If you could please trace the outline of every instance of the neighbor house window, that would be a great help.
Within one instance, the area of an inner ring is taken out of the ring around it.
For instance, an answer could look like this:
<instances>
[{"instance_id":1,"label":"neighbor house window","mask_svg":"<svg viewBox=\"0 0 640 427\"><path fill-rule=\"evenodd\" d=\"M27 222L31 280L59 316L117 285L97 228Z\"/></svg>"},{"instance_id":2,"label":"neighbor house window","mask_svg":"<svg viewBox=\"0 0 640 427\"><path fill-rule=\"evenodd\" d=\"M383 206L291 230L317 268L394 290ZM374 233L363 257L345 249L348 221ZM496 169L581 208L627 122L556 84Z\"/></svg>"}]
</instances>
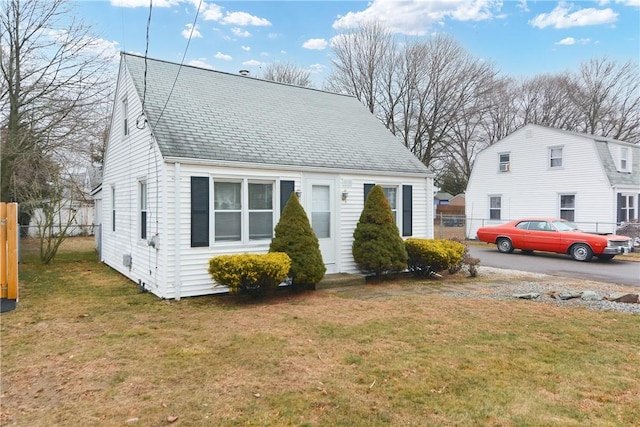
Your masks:
<instances>
[{"instance_id":1,"label":"neighbor house window","mask_svg":"<svg viewBox=\"0 0 640 427\"><path fill-rule=\"evenodd\" d=\"M625 147L621 147L620 150L620 170L625 172L630 170L629 165L630 167L629 156L629 148Z\"/></svg>"},{"instance_id":2,"label":"neighbor house window","mask_svg":"<svg viewBox=\"0 0 640 427\"><path fill-rule=\"evenodd\" d=\"M139 219L140 223L139 228L139 235L140 239L146 240L147 236L147 185L146 181L139 181Z\"/></svg>"},{"instance_id":3,"label":"neighbor house window","mask_svg":"<svg viewBox=\"0 0 640 427\"><path fill-rule=\"evenodd\" d=\"M499 155L499 171L502 172L508 172L510 169L510 153L502 153L500 154Z\"/></svg>"},{"instance_id":4,"label":"neighbor house window","mask_svg":"<svg viewBox=\"0 0 640 427\"><path fill-rule=\"evenodd\" d=\"M560 195L560 218L569 221L575 221L575 195Z\"/></svg>"},{"instance_id":5,"label":"neighbor house window","mask_svg":"<svg viewBox=\"0 0 640 427\"><path fill-rule=\"evenodd\" d=\"M635 212L635 204L634 200L635 198L633 194L624 194L618 193L618 223L627 222L636 219Z\"/></svg>"},{"instance_id":6,"label":"neighbor house window","mask_svg":"<svg viewBox=\"0 0 640 427\"><path fill-rule=\"evenodd\" d=\"M501 196L490 196L490 207L489 216L491 220L500 220L501 218Z\"/></svg>"},{"instance_id":7,"label":"neighbor house window","mask_svg":"<svg viewBox=\"0 0 640 427\"><path fill-rule=\"evenodd\" d=\"M125 97L122 102L122 115L123 123L122 121L123 127L123 135L126 136L129 134L128 112L128 101Z\"/></svg>"},{"instance_id":8,"label":"neighbor house window","mask_svg":"<svg viewBox=\"0 0 640 427\"><path fill-rule=\"evenodd\" d=\"M559 168L563 166L563 148L561 147L553 147L549 149L549 166L552 168Z\"/></svg>"},{"instance_id":9,"label":"neighbor house window","mask_svg":"<svg viewBox=\"0 0 640 427\"><path fill-rule=\"evenodd\" d=\"M112 213L111 217L112 223L112 231L116 232L116 193L115 186L111 186L111 205Z\"/></svg>"}]
</instances>

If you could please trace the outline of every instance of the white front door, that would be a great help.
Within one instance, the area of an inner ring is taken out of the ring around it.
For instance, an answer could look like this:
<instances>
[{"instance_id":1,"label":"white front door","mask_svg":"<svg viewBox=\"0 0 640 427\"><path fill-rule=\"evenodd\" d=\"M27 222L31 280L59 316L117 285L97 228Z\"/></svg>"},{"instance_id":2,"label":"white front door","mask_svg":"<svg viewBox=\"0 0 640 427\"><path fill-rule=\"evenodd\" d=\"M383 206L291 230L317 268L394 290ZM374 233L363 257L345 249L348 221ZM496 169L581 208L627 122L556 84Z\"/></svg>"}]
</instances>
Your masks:
<instances>
[{"instance_id":1,"label":"white front door","mask_svg":"<svg viewBox=\"0 0 640 427\"><path fill-rule=\"evenodd\" d=\"M310 218L311 225L318 239L324 263L327 268L327 273L331 273L336 271L336 244L335 195L335 180L321 179L308 179L305 192L311 196L307 201L305 209L306 209Z\"/></svg>"}]
</instances>

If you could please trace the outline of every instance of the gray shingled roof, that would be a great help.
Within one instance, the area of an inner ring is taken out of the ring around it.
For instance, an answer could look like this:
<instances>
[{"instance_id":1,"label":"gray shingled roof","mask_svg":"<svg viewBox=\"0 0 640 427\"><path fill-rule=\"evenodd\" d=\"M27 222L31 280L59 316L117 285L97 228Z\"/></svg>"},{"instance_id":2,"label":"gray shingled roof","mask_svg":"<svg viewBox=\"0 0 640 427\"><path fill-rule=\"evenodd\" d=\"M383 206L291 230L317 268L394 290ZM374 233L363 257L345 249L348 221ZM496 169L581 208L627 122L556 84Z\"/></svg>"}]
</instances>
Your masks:
<instances>
[{"instance_id":1,"label":"gray shingled roof","mask_svg":"<svg viewBox=\"0 0 640 427\"><path fill-rule=\"evenodd\" d=\"M193 67L147 58L145 112L163 156L171 157L306 167L426 174L431 173L411 152L353 97ZM141 99L144 94L144 57L122 54L123 59ZM175 80L175 87L163 113L160 116Z\"/></svg>"},{"instance_id":2,"label":"gray shingled roof","mask_svg":"<svg viewBox=\"0 0 640 427\"><path fill-rule=\"evenodd\" d=\"M606 173L612 186L640 186L640 146L632 144L624 143L622 144L631 148L631 157L632 163L631 167L632 173L618 171L614 160L608 147L608 141L596 138L595 141L598 154L601 160Z\"/></svg>"}]
</instances>

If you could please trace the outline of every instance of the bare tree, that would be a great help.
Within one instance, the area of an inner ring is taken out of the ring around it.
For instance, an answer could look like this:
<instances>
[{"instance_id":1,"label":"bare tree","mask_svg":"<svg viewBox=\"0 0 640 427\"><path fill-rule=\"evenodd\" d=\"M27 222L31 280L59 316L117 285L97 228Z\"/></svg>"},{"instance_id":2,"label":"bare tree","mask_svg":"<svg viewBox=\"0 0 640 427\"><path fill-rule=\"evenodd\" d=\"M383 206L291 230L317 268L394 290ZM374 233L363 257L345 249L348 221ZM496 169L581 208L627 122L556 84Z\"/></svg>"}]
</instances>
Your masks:
<instances>
[{"instance_id":1,"label":"bare tree","mask_svg":"<svg viewBox=\"0 0 640 427\"><path fill-rule=\"evenodd\" d=\"M266 66L262 79L305 87L310 87L312 84L310 78L310 72L302 68L287 62L283 63L277 62L279 63L271 63Z\"/></svg>"},{"instance_id":2,"label":"bare tree","mask_svg":"<svg viewBox=\"0 0 640 427\"><path fill-rule=\"evenodd\" d=\"M578 110L580 123L576 126L577 130L590 134L599 135L629 142L640 143L640 72L638 64L631 61L621 64L606 58L591 60L581 65L579 71L571 77L572 86L568 96Z\"/></svg>"},{"instance_id":3,"label":"bare tree","mask_svg":"<svg viewBox=\"0 0 640 427\"><path fill-rule=\"evenodd\" d=\"M25 164L25 153L31 154L37 152L44 156L53 156L63 152L72 153L87 152L87 136L94 128L94 108L96 104L108 102L105 97L110 87L105 74L110 63L97 52L96 39L91 37L88 28L76 22L66 0L3 0L0 12L0 70L2 82L2 93L0 126L7 129L2 140L2 150L0 184L0 199L4 201L16 200L16 194L12 191L11 182L15 180L16 166Z\"/></svg>"},{"instance_id":4,"label":"bare tree","mask_svg":"<svg viewBox=\"0 0 640 427\"><path fill-rule=\"evenodd\" d=\"M353 95L368 108L371 113L376 114L376 108L381 90L380 85L383 78L385 67L393 57L395 49L395 42L390 30L378 21L370 21L348 31L337 35L332 40L332 47L335 57L332 61L334 68L333 72L326 82L326 88L335 92L346 93Z\"/></svg>"}]
</instances>

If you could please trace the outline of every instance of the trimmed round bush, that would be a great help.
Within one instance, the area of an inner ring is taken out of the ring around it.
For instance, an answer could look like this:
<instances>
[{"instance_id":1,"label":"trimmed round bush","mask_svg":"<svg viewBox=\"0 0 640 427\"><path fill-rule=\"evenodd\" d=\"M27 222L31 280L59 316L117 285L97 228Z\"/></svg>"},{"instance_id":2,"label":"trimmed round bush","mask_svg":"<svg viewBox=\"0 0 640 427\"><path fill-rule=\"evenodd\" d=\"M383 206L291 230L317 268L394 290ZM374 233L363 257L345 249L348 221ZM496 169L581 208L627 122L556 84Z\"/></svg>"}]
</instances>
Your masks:
<instances>
[{"instance_id":1,"label":"trimmed round bush","mask_svg":"<svg viewBox=\"0 0 640 427\"><path fill-rule=\"evenodd\" d=\"M269 252L285 252L291 259L291 267L289 274L293 286L302 289L315 289L315 285L323 278L326 270L320 249L318 240L310 224L307 216L296 195L292 193L275 228L275 235L270 245Z\"/></svg>"},{"instance_id":2,"label":"trimmed round bush","mask_svg":"<svg viewBox=\"0 0 640 427\"><path fill-rule=\"evenodd\" d=\"M464 244L446 239L429 239L409 238L405 242L408 258L408 269L417 275L424 276L428 276L454 267L460 264L463 259L466 248Z\"/></svg>"},{"instance_id":3,"label":"trimmed round bush","mask_svg":"<svg viewBox=\"0 0 640 427\"><path fill-rule=\"evenodd\" d=\"M359 220L353 235L354 239L352 247L352 254L355 262L360 270L365 273L374 273L380 281L384 274L401 271L407 268L407 254L404 243L397 226L394 221L390 205L381 186L375 185L369 193Z\"/></svg>"},{"instance_id":4,"label":"trimmed round bush","mask_svg":"<svg viewBox=\"0 0 640 427\"><path fill-rule=\"evenodd\" d=\"M287 278L291 264L291 260L287 254L279 252L272 252L265 254L248 254L222 255L210 259L208 271L212 278L219 284L229 288L230 293L248 293L262 295L275 288Z\"/></svg>"}]
</instances>

